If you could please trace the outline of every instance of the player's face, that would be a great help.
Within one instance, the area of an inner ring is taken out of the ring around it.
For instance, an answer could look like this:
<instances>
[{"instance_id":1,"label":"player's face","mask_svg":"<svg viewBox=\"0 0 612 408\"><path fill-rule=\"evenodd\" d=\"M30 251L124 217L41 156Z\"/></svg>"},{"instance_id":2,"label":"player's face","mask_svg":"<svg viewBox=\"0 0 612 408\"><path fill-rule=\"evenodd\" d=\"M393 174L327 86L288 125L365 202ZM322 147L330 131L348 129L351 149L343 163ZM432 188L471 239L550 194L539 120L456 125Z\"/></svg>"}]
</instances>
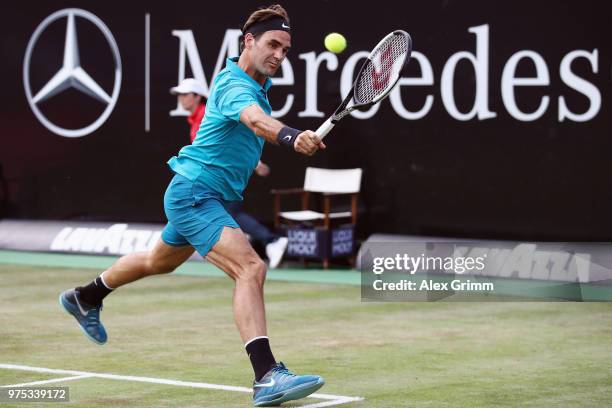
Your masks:
<instances>
[{"instance_id":1,"label":"player's face","mask_svg":"<svg viewBox=\"0 0 612 408\"><path fill-rule=\"evenodd\" d=\"M289 33L281 30L274 30L263 33L259 38L254 41L252 55L255 68L261 74L267 76L273 76L277 71L288 52L291 46L291 37Z\"/></svg>"}]
</instances>

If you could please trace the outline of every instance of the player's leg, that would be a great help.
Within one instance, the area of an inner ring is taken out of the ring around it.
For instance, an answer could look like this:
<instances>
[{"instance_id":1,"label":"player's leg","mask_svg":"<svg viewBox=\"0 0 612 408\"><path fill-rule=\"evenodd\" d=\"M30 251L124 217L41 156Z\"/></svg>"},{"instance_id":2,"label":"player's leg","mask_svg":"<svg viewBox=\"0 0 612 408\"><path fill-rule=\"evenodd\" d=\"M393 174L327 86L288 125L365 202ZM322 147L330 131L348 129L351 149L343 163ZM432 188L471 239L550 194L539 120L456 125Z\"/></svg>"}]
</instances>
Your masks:
<instances>
[{"instance_id":1,"label":"player's leg","mask_svg":"<svg viewBox=\"0 0 612 408\"><path fill-rule=\"evenodd\" d=\"M126 284L151 275L170 273L187 260L194 253L194 248L189 245L179 246L168 245L161 238L156 244L153 250L146 252L133 253L122 257L113 264L110 268L103 272L100 276L107 287L114 289Z\"/></svg>"},{"instance_id":2,"label":"player's leg","mask_svg":"<svg viewBox=\"0 0 612 408\"><path fill-rule=\"evenodd\" d=\"M235 282L233 302L235 320L244 342L259 336L267 336L263 292L266 271L266 265L256 253L241 230L224 226L220 238L205 258L227 273Z\"/></svg>"},{"instance_id":3,"label":"player's leg","mask_svg":"<svg viewBox=\"0 0 612 408\"><path fill-rule=\"evenodd\" d=\"M194 251L193 247L188 245L182 246L175 246L169 245L160 240L151 251L129 254L122 257L89 284L64 291L60 296L59 302L65 310L75 318L86 337L98 344L104 344L107 340L106 331L100 319L103 299L115 289L121 286L147 276L171 272L189 258ZM164 231L165 234L173 226L169 225Z\"/></svg>"},{"instance_id":4,"label":"player's leg","mask_svg":"<svg viewBox=\"0 0 612 408\"><path fill-rule=\"evenodd\" d=\"M271 351L267 333L263 290L266 273L266 265L255 252L241 230L225 227L216 243L205 258L226 272L235 282L233 302L235 320L253 367L255 374L253 401L255 406L276 405L286 401L299 399L311 394L323 386L324 380L318 375L296 375L290 372L282 362L276 363Z\"/></svg>"},{"instance_id":5,"label":"player's leg","mask_svg":"<svg viewBox=\"0 0 612 408\"><path fill-rule=\"evenodd\" d=\"M85 335L91 340L99 344L104 344L107 339L106 332L99 318L103 298L120 286L150 275L170 272L190 257L194 250L184 235L175 226L175 222L183 232L188 231L198 221L192 212L194 202L192 182L183 177L175 176L170 183L164 196L164 207L168 222L162 234L162 238L151 251L126 255L118 260L113 266L104 272L90 284L63 292L60 296L60 302L66 311L75 317Z\"/></svg>"}]
</instances>

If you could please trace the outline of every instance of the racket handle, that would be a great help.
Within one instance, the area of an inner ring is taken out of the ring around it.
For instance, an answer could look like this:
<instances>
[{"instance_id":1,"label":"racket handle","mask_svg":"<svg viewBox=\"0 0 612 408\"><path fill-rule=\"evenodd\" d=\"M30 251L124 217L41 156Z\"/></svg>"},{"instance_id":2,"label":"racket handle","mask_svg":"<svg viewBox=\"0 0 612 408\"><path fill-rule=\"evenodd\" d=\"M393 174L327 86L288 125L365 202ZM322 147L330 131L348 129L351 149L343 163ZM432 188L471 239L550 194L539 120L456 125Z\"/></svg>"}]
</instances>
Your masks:
<instances>
[{"instance_id":1,"label":"racket handle","mask_svg":"<svg viewBox=\"0 0 612 408\"><path fill-rule=\"evenodd\" d=\"M331 120L331 116L314 132L322 139L330 132L335 125Z\"/></svg>"}]
</instances>

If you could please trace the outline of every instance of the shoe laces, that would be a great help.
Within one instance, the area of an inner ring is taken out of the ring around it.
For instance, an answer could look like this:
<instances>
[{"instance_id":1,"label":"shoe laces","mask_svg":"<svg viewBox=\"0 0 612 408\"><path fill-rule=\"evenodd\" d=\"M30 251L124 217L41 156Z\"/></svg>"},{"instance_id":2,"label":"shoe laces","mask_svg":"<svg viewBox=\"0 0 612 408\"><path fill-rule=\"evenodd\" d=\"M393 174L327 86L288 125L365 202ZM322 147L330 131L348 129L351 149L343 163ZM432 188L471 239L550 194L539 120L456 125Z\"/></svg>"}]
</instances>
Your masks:
<instances>
[{"instance_id":1,"label":"shoe laces","mask_svg":"<svg viewBox=\"0 0 612 408\"><path fill-rule=\"evenodd\" d=\"M273 372L285 375L293 376L294 374L288 370L284 363L280 362L272 368L272 372Z\"/></svg>"},{"instance_id":2,"label":"shoe laces","mask_svg":"<svg viewBox=\"0 0 612 408\"><path fill-rule=\"evenodd\" d=\"M98 307L96 307L89 309L87 315L88 325L96 325L96 327L99 323L99 315L100 311L102 308L102 306Z\"/></svg>"}]
</instances>

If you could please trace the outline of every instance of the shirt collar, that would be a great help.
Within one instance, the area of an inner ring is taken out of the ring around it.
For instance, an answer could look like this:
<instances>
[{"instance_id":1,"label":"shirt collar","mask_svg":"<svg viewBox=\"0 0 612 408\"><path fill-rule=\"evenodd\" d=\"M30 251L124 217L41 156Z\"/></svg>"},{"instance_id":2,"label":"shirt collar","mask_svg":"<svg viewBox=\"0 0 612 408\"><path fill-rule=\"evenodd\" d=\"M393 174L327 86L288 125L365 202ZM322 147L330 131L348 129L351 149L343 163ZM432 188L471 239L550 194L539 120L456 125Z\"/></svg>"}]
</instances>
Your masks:
<instances>
[{"instance_id":1,"label":"shirt collar","mask_svg":"<svg viewBox=\"0 0 612 408\"><path fill-rule=\"evenodd\" d=\"M268 77L265 82L263 86L261 85L250 76L237 65L238 57L232 58L227 58L226 67L232 72L239 76L248 80L255 85L265 93L266 93L272 85L272 80Z\"/></svg>"}]
</instances>

